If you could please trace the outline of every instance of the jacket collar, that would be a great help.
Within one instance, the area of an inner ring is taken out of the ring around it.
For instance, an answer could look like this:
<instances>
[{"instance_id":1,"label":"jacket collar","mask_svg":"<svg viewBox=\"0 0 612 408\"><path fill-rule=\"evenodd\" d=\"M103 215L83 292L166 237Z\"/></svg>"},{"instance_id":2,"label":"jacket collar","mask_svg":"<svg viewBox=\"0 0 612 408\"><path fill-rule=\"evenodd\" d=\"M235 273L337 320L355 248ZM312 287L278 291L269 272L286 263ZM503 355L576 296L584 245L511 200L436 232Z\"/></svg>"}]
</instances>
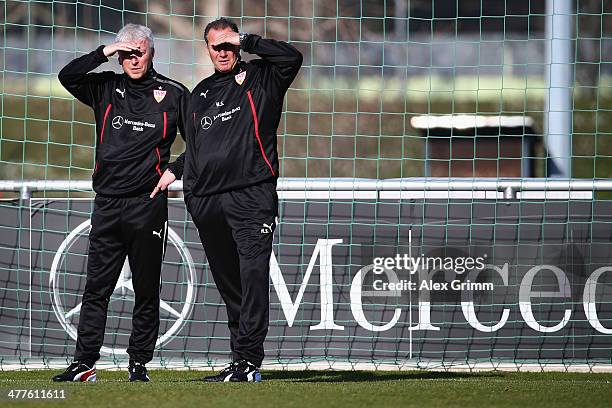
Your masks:
<instances>
[{"instance_id":1,"label":"jacket collar","mask_svg":"<svg viewBox=\"0 0 612 408\"><path fill-rule=\"evenodd\" d=\"M123 73L123 75L128 86L138 89L139 88L144 88L149 86L156 80L157 74L153 67L153 63L151 65L143 77L137 80L130 78L127 74Z\"/></svg>"},{"instance_id":2,"label":"jacket collar","mask_svg":"<svg viewBox=\"0 0 612 408\"><path fill-rule=\"evenodd\" d=\"M223 73L215 70L214 74L212 76L213 79L218 80L222 80L233 77L234 76L241 72L246 70L246 63L240 60L239 60L231 71Z\"/></svg>"}]
</instances>

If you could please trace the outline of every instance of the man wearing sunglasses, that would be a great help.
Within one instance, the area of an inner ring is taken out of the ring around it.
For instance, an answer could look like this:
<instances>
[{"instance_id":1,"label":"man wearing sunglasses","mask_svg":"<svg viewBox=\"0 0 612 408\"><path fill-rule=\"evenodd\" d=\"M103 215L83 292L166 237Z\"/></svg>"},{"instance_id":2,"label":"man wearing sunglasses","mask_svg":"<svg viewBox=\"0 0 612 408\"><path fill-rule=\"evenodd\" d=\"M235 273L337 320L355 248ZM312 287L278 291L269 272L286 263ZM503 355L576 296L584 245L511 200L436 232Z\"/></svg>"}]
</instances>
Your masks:
<instances>
[{"instance_id":1,"label":"man wearing sunglasses","mask_svg":"<svg viewBox=\"0 0 612 408\"><path fill-rule=\"evenodd\" d=\"M276 187L279 169L276 133L282 111L284 96L301 67L302 54L289 44L251 34L239 33L236 24L224 17L207 24L204 35L208 53L215 69L213 74L199 83L193 91L189 106L190 118L185 161L184 186L187 207L198 230L214 280L226 305L233 362L217 375L207 377L204 381L257 381L261 379L259 368L264 357L264 345L269 323L269 265L278 206ZM240 50L261 57L248 62L240 61Z\"/></svg>"},{"instance_id":2,"label":"man wearing sunglasses","mask_svg":"<svg viewBox=\"0 0 612 408\"><path fill-rule=\"evenodd\" d=\"M180 177L183 169L182 158L169 165L170 149L179 128L183 138L189 92L183 85L155 72L152 63L155 51L153 34L149 28L129 23L118 32L115 44L102 45L92 52L72 61L59 72L59 79L63 86L76 98L93 109L96 123L95 169L92 176L93 188L96 193L91 221L86 282L79 319L76 349L73 362L63 373L52 377L54 381L96 381L95 363L99 359L104 337L108 305L127 256L132 275L134 298L132 329L128 348L130 381L150 381L144 365L152 359L159 328L159 300L161 266L167 240L167 194L150 194L158 186L165 188L176 176ZM90 73L116 53L124 74L109 72Z\"/></svg>"}]
</instances>

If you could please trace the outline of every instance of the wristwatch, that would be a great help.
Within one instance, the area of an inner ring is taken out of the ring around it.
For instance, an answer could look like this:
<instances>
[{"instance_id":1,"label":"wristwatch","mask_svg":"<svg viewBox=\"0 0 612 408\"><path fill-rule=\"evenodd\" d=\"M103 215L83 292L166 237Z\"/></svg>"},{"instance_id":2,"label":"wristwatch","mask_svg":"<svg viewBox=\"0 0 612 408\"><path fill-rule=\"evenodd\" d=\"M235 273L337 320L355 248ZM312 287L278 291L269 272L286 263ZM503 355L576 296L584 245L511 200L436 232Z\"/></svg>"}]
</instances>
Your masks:
<instances>
[{"instance_id":1,"label":"wristwatch","mask_svg":"<svg viewBox=\"0 0 612 408\"><path fill-rule=\"evenodd\" d=\"M249 34L244 32L240 32L239 34L239 38L240 46L242 47L246 38Z\"/></svg>"}]
</instances>

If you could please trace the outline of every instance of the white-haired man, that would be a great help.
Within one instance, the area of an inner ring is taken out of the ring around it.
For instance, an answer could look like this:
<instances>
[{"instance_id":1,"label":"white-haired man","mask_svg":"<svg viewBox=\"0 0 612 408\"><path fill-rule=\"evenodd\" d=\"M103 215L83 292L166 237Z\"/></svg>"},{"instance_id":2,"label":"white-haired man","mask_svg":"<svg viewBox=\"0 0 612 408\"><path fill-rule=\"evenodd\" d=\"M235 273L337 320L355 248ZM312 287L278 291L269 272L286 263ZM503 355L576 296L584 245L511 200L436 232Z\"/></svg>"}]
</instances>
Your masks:
<instances>
[{"instance_id":1,"label":"white-haired man","mask_svg":"<svg viewBox=\"0 0 612 408\"><path fill-rule=\"evenodd\" d=\"M77 343L73 363L62 373L53 377L53 381L96 381L95 363L100 357L100 350L103 343L108 304L127 255L132 275L133 290L135 294L131 334L127 351L130 357L129 381L150 381L145 366L152 358L159 330L159 299L161 266L167 238L167 194L150 194L153 189L166 186L183 173L183 157L169 165L170 148L179 129L183 138L189 92L182 84L158 74L153 68L154 40L151 30L141 25L128 24L118 32L115 43L101 47L72 61L59 72L60 83L76 98L93 109L96 123L96 161L92 179L96 194L91 221L86 283L80 314ZM110 72L90 73L116 53L124 74Z\"/></svg>"}]
</instances>

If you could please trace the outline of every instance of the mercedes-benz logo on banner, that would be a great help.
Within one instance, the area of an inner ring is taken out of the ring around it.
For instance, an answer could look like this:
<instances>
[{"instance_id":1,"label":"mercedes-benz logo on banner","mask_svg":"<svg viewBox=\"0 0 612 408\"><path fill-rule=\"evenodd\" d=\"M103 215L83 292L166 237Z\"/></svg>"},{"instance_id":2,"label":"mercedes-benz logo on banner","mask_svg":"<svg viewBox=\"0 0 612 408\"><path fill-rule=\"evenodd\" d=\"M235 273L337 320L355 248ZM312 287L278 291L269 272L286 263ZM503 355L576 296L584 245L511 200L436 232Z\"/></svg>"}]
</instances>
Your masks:
<instances>
[{"instance_id":1,"label":"mercedes-benz logo on banner","mask_svg":"<svg viewBox=\"0 0 612 408\"><path fill-rule=\"evenodd\" d=\"M181 285L186 284L186 289L180 288L172 292L180 294L183 299L164 299L160 299L160 315L170 326L163 334L161 326L156 348L161 347L172 339L184 326L192 311L196 297L196 274L194 262L189 251L182 240L173 229L168 228L168 241L178 252L187 282L177 282ZM82 293L77 293L73 288L69 294L67 289L60 287L67 284L71 277L65 267L66 259L69 254L74 256L75 250L71 251L71 247L81 238L89 234L91 227L90 220L86 220L76 227L62 242L55 254L50 271L49 286L53 310L60 324L70 337L76 341L77 337L77 328L73 321L73 317L80 314L82 304L79 302L67 310L62 301L67 295L78 296L80 301ZM114 290L110 303L121 301L133 302L134 292L129 264L126 258L119 278ZM100 353L108 355L127 355L126 349L102 346ZM164 287L174 284L171 282L164 282ZM175 306L182 303L182 307ZM85 271L80 271L83 275ZM129 311L131 317L131 307Z\"/></svg>"},{"instance_id":2,"label":"mercedes-benz logo on banner","mask_svg":"<svg viewBox=\"0 0 612 408\"><path fill-rule=\"evenodd\" d=\"M123 126L124 120L125 119L121 116L115 116L112 121L112 125L115 129L119 129Z\"/></svg>"},{"instance_id":3,"label":"mercedes-benz logo on banner","mask_svg":"<svg viewBox=\"0 0 612 408\"><path fill-rule=\"evenodd\" d=\"M208 116L204 116L201 120L201 126L203 130L207 130L212 124L212 119Z\"/></svg>"}]
</instances>

